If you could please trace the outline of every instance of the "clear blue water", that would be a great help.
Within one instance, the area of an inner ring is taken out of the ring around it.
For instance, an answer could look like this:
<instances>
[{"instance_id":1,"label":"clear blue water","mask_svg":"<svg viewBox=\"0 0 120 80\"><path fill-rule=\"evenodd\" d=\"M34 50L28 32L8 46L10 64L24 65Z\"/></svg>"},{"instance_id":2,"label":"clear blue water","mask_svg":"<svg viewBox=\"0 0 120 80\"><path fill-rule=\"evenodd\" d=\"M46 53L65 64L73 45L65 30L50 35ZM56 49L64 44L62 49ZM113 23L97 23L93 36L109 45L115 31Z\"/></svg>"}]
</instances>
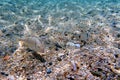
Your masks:
<instances>
[{"instance_id":1,"label":"clear blue water","mask_svg":"<svg viewBox=\"0 0 120 80\"><path fill-rule=\"evenodd\" d=\"M87 24L89 24L89 26L93 26L102 24L106 25L113 26L117 23L119 28L120 20L119 22L120 12L120 0L1 0L0 5L0 29L7 28L16 27L14 26L25 27L23 26L30 24L28 23L35 25L35 27L38 26L46 27L49 26L53 26L55 27L64 26L62 27L69 26L71 23L73 26L77 24L79 25L88 26ZM51 23L50 22L49 18L52 18ZM39 24L34 22L38 20ZM90 21L90 25L89 23ZM95 25L92 25L93 24Z\"/></svg>"},{"instance_id":2,"label":"clear blue water","mask_svg":"<svg viewBox=\"0 0 120 80\"><path fill-rule=\"evenodd\" d=\"M38 15L42 15L43 18L45 18L49 15L51 15L55 17L57 17L61 15L67 15L72 18L72 17L74 18L82 16L89 16L90 14L94 16L94 14L99 14L104 15L109 12L111 11L114 12L119 12L120 10L120 0L1 0L0 5L0 16L1 20L7 21L11 24L15 22L21 18L21 19L30 18ZM4 23L0 22L0 23L4 25Z\"/></svg>"}]
</instances>

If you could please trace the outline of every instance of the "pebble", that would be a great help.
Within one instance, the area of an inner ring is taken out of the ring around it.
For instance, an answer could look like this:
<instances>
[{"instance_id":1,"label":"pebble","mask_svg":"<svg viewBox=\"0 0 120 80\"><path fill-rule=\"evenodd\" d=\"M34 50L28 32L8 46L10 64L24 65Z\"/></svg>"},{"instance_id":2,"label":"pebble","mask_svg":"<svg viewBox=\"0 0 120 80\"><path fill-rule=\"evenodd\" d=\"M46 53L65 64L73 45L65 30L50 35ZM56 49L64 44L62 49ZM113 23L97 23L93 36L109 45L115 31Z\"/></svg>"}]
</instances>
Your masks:
<instances>
[{"instance_id":1,"label":"pebble","mask_svg":"<svg viewBox=\"0 0 120 80\"><path fill-rule=\"evenodd\" d=\"M63 53L59 53L58 56L61 57L65 54Z\"/></svg>"},{"instance_id":2,"label":"pebble","mask_svg":"<svg viewBox=\"0 0 120 80\"><path fill-rule=\"evenodd\" d=\"M45 71L47 71L47 74L49 74L53 71L49 68Z\"/></svg>"},{"instance_id":3,"label":"pebble","mask_svg":"<svg viewBox=\"0 0 120 80\"><path fill-rule=\"evenodd\" d=\"M4 75L6 73L4 72L0 72L1 75Z\"/></svg>"},{"instance_id":4,"label":"pebble","mask_svg":"<svg viewBox=\"0 0 120 80\"><path fill-rule=\"evenodd\" d=\"M60 58L61 61L63 59L67 56L63 53L59 53L58 56L58 60Z\"/></svg>"},{"instance_id":5,"label":"pebble","mask_svg":"<svg viewBox=\"0 0 120 80\"><path fill-rule=\"evenodd\" d=\"M120 37L120 33L116 35L118 36L117 37L119 38Z\"/></svg>"},{"instance_id":6,"label":"pebble","mask_svg":"<svg viewBox=\"0 0 120 80\"><path fill-rule=\"evenodd\" d=\"M59 48L63 48L57 43L55 43L55 46Z\"/></svg>"},{"instance_id":7,"label":"pebble","mask_svg":"<svg viewBox=\"0 0 120 80\"><path fill-rule=\"evenodd\" d=\"M49 61L49 65L52 65L54 63L50 62Z\"/></svg>"},{"instance_id":8,"label":"pebble","mask_svg":"<svg viewBox=\"0 0 120 80\"><path fill-rule=\"evenodd\" d=\"M75 71L77 70L77 66L75 62L76 61L71 61L73 68L74 72Z\"/></svg>"},{"instance_id":9,"label":"pebble","mask_svg":"<svg viewBox=\"0 0 120 80\"><path fill-rule=\"evenodd\" d=\"M57 57L58 62L59 61L61 61L63 60L59 57Z\"/></svg>"},{"instance_id":10,"label":"pebble","mask_svg":"<svg viewBox=\"0 0 120 80\"><path fill-rule=\"evenodd\" d=\"M115 58L118 58L119 56L119 54L114 54Z\"/></svg>"},{"instance_id":11,"label":"pebble","mask_svg":"<svg viewBox=\"0 0 120 80\"><path fill-rule=\"evenodd\" d=\"M15 77L11 75L9 77L8 75L8 80L15 80Z\"/></svg>"},{"instance_id":12,"label":"pebble","mask_svg":"<svg viewBox=\"0 0 120 80\"><path fill-rule=\"evenodd\" d=\"M1 33L4 33L8 31L5 29L0 30L3 32Z\"/></svg>"},{"instance_id":13,"label":"pebble","mask_svg":"<svg viewBox=\"0 0 120 80\"><path fill-rule=\"evenodd\" d=\"M70 80L76 80L72 77L67 78Z\"/></svg>"},{"instance_id":14,"label":"pebble","mask_svg":"<svg viewBox=\"0 0 120 80\"><path fill-rule=\"evenodd\" d=\"M75 47L80 48L80 44L75 44Z\"/></svg>"},{"instance_id":15,"label":"pebble","mask_svg":"<svg viewBox=\"0 0 120 80\"><path fill-rule=\"evenodd\" d=\"M72 48L75 44L71 42L67 42L66 45L68 46L72 46Z\"/></svg>"},{"instance_id":16,"label":"pebble","mask_svg":"<svg viewBox=\"0 0 120 80\"><path fill-rule=\"evenodd\" d=\"M0 72L1 75L8 76L8 74L4 72Z\"/></svg>"},{"instance_id":17,"label":"pebble","mask_svg":"<svg viewBox=\"0 0 120 80\"><path fill-rule=\"evenodd\" d=\"M5 52L0 51L0 56L5 56Z\"/></svg>"},{"instance_id":18,"label":"pebble","mask_svg":"<svg viewBox=\"0 0 120 80\"><path fill-rule=\"evenodd\" d=\"M110 49L106 49L107 54L108 53L112 53L112 50Z\"/></svg>"},{"instance_id":19,"label":"pebble","mask_svg":"<svg viewBox=\"0 0 120 80\"><path fill-rule=\"evenodd\" d=\"M0 29L0 36L4 35L3 34L3 33Z\"/></svg>"},{"instance_id":20,"label":"pebble","mask_svg":"<svg viewBox=\"0 0 120 80\"><path fill-rule=\"evenodd\" d=\"M66 45L72 47L80 48L80 44L71 42L67 42Z\"/></svg>"},{"instance_id":21,"label":"pebble","mask_svg":"<svg viewBox=\"0 0 120 80\"><path fill-rule=\"evenodd\" d=\"M8 74L5 74L5 76L8 76Z\"/></svg>"}]
</instances>

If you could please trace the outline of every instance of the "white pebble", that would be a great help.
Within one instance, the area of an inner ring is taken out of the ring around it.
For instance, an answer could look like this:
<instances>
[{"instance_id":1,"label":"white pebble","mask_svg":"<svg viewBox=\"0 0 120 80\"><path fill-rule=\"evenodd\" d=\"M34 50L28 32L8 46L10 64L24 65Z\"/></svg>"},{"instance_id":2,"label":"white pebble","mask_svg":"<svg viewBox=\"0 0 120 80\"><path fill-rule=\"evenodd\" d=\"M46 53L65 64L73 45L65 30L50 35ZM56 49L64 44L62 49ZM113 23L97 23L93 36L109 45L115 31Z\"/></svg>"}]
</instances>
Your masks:
<instances>
[{"instance_id":1,"label":"white pebble","mask_svg":"<svg viewBox=\"0 0 120 80\"><path fill-rule=\"evenodd\" d=\"M75 44L75 47L80 48L80 44Z\"/></svg>"}]
</instances>

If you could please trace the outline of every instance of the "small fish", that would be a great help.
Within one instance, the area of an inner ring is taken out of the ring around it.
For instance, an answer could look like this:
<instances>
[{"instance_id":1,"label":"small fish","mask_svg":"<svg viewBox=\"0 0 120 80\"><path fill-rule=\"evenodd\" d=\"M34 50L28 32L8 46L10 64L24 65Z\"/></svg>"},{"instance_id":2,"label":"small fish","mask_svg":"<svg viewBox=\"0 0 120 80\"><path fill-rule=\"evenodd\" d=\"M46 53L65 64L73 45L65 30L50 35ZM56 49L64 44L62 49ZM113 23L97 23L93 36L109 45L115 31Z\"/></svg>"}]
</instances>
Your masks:
<instances>
[{"instance_id":1,"label":"small fish","mask_svg":"<svg viewBox=\"0 0 120 80\"><path fill-rule=\"evenodd\" d=\"M27 37L23 39L19 39L19 46L22 47L26 47L31 49L32 50L36 51L37 52L44 53L44 45L43 41L40 41L40 39L36 37Z\"/></svg>"}]
</instances>

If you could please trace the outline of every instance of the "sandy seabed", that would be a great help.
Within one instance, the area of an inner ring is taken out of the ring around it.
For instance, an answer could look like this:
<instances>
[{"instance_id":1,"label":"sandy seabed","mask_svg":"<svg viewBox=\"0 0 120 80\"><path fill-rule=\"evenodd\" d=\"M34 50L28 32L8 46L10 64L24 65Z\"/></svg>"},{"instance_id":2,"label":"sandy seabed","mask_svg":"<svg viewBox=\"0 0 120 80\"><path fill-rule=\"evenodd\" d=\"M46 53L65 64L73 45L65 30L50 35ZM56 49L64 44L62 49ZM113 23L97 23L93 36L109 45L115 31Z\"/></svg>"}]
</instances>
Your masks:
<instances>
[{"instance_id":1,"label":"sandy seabed","mask_svg":"<svg viewBox=\"0 0 120 80\"><path fill-rule=\"evenodd\" d=\"M53 2L47 2L42 7L42 3L38 3L33 1L26 6L26 4L18 5L14 5L16 4L11 2L2 3L0 6L1 13L0 14L0 79L3 80L120 80L120 31L119 33L120 27L120 4L110 2L108 3L103 2L89 3L85 2L86 6L84 7L83 3L62 1L58 3L56 1L53 5Z\"/></svg>"}]
</instances>

